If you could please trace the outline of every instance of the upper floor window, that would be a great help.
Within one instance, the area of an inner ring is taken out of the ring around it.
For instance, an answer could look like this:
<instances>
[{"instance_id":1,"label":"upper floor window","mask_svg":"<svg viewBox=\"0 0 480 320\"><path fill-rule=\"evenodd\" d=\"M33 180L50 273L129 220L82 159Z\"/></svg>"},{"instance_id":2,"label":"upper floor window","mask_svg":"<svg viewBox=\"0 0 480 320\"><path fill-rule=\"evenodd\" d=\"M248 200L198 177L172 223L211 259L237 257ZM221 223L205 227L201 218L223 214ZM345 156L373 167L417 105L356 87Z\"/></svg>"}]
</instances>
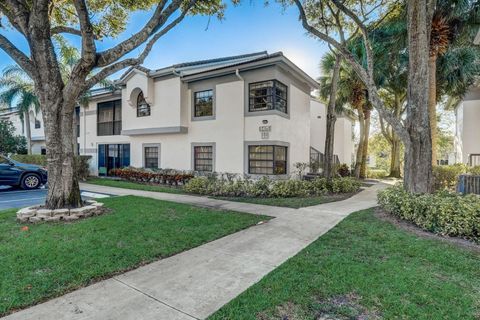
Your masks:
<instances>
[{"instance_id":1,"label":"upper floor window","mask_svg":"<svg viewBox=\"0 0 480 320\"><path fill-rule=\"evenodd\" d=\"M260 111L277 110L284 113L287 113L287 86L280 82L276 80L269 80L271 81L266 81L254 83L249 84L249 111L252 112Z\"/></svg>"},{"instance_id":2,"label":"upper floor window","mask_svg":"<svg viewBox=\"0 0 480 320\"><path fill-rule=\"evenodd\" d=\"M248 151L248 155L249 165L248 163L249 174L266 174L270 175L287 174L287 147L283 146L269 145L250 145Z\"/></svg>"},{"instance_id":3,"label":"upper floor window","mask_svg":"<svg viewBox=\"0 0 480 320\"><path fill-rule=\"evenodd\" d=\"M97 108L97 136L120 135L122 128L121 104L121 100L115 100L106 102L98 103Z\"/></svg>"},{"instance_id":4,"label":"upper floor window","mask_svg":"<svg viewBox=\"0 0 480 320\"><path fill-rule=\"evenodd\" d=\"M194 117L202 117L213 116L213 90L204 90L206 91L195 92L194 95Z\"/></svg>"},{"instance_id":5,"label":"upper floor window","mask_svg":"<svg viewBox=\"0 0 480 320\"><path fill-rule=\"evenodd\" d=\"M36 119L35 120L35 129L40 129L41 128L41 124L40 120Z\"/></svg>"},{"instance_id":6,"label":"upper floor window","mask_svg":"<svg viewBox=\"0 0 480 320\"><path fill-rule=\"evenodd\" d=\"M151 116L150 115L151 113L150 109L151 109L149 104L148 104L145 99L142 91L138 94L137 99L137 117Z\"/></svg>"}]
</instances>

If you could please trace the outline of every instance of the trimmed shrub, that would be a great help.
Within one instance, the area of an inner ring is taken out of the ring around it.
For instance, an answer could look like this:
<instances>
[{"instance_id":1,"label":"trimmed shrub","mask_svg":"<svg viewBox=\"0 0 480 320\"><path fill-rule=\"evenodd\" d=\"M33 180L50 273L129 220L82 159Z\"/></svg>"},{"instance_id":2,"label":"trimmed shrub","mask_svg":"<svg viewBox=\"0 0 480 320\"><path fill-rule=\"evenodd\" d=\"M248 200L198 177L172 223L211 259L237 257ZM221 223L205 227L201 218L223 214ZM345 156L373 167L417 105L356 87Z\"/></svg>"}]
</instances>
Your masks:
<instances>
[{"instance_id":1,"label":"trimmed shrub","mask_svg":"<svg viewBox=\"0 0 480 320\"><path fill-rule=\"evenodd\" d=\"M378 197L379 204L388 212L402 219L412 222L421 228L432 232L450 236L460 237L476 241L480 241L480 198L475 195L462 195L447 191L443 191L432 194L412 194L405 191L401 185L398 185L379 192Z\"/></svg>"},{"instance_id":2,"label":"trimmed shrub","mask_svg":"<svg viewBox=\"0 0 480 320\"><path fill-rule=\"evenodd\" d=\"M243 179L238 177L226 179L224 175L220 177L214 175L207 177L196 177L189 180L183 189L188 192L202 195L221 196L238 196L261 197L276 197L280 198L316 196L323 195L328 192L339 193L352 193L358 191L361 185L358 180L351 178L334 178L330 184L325 178L316 178L310 181L294 180L273 180L266 177L257 180Z\"/></svg>"},{"instance_id":3,"label":"trimmed shrub","mask_svg":"<svg viewBox=\"0 0 480 320\"><path fill-rule=\"evenodd\" d=\"M386 170L382 169L372 169L368 168L367 171L367 177L373 179L381 179L387 177L388 174Z\"/></svg>"},{"instance_id":4,"label":"trimmed shrub","mask_svg":"<svg viewBox=\"0 0 480 320\"><path fill-rule=\"evenodd\" d=\"M157 184L174 185L176 186L180 184L184 185L195 176L190 172L168 169L152 170L129 167L128 168L114 169L110 170L109 175L118 177L129 181L147 183Z\"/></svg>"},{"instance_id":5,"label":"trimmed shrub","mask_svg":"<svg viewBox=\"0 0 480 320\"><path fill-rule=\"evenodd\" d=\"M454 190L458 180L458 176L462 174L467 173L468 169L467 165L461 164L453 164L455 165L437 166L433 166L433 186L434 190Z\"/></svg>"},{"instance_id":6,"label":"trimmed shrub","mask_svg":"<svg viewBox=\"0 0 480 320\"><path fill-rule=\"evenodd\" d=\"M343 163L344 164L339 165L337 169L337 173L342 177L346 177L350 176L350 170L347 164Z\"/></svg>"},{"instance_id":7,"label":"trimmed shrub","mask_svg":"<svg viewBox=\"0 0 480 320\"><path fill-rule=\"evenodd\" d=\"M47 160L46 155L33 154L33 155L16 154L11 157L14 160L23 163L37 165L45 167L47 166ZM92 156L76 156L75 158L77 169L78 178L81 180L86 180L90 174L89 166L89 162Z\"/></svg>"},{"instance_id":8,"label":"trimmed shrub","mask_svg":"<svg viewBox=\"0 0 480 320\"><path fill-rule=\"evenodd\" d=\"M48 165L47 164L46 155L34 154L29 155L27 154L16 154L11 156L11 159L22 163L44 166Z\"/></svg>"}]
</instances>

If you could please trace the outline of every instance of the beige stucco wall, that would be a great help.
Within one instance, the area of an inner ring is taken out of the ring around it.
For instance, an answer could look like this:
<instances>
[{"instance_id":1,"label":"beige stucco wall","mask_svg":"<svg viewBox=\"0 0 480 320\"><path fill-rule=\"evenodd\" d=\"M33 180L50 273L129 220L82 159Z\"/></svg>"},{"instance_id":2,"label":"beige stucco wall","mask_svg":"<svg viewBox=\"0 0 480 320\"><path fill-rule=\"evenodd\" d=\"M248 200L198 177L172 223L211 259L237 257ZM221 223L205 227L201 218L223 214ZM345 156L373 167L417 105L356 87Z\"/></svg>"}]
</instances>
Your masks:
<instances>
[{"instance_id":1,"label":"beige stucco wall","mask_svg":"<svg viewBox=\"0 0 480 320\"><path fill-rule=\"evenodd\" d=\"M308 162L310 145L323 152L325 137L325 106L316 100L312 101L307 87L282 69L275 66L242 73L240 77L231 75L186 83L181 81L179 77L166 77L153 81L140 72L130 75L120 95L115 97L93 98L86 108L81 108L79 143L81 147L81 154L92 155L91 168L93 173L97 172L97 152L99 144L130 144L130 164L135 167L144 167L144 144L160 146L159 167L192 170L192 144L214 143L214 160L215 172L247 173L246 144L279 144L288 146L288 172L293 175L295 162ZM288 86L288 115L271 112L254 113L248 111L248 83L276 79ZM97 136L97 103L122 98L122 129L129 135L106 136ZM339 156L341 162L350 163L353 149L351 120L340 117L336 125L335 153ZM214 116L210 119L195 119L192 115L193 92L212 89L214 92ZM142 90L151 104L151 116L137 118L135 105L131 106L129 102L136 104L134 90ZM128 130L168 128L181 127L188 130L174 133L132 134ZM268 138L262 137L259 127L270 126Z\"/></svg>"},{"instance_id":2,"label":"beige stucco wall","mask_svg":"<svg viewBox=\"0 0 480 320\"><path fill-rule=\"evenodd\" d=\"M480 119L480 99L476 100L465 100L456 108L456 129L455 146L457 162L468 163L471 154L480 154L480 131L479 127Z\"/></svg>"}]
</instances>

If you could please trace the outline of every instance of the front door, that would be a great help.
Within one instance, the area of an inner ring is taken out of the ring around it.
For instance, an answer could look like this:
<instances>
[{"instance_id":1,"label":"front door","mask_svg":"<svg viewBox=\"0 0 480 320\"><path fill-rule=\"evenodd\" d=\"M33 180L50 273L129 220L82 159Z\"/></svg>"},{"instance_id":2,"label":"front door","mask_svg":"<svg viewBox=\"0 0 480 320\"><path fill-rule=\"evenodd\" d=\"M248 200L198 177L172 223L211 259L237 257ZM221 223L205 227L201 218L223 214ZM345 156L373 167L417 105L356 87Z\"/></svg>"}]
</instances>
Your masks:
<instances>
[{"instance_id":1,"label":"front door","mask_svg":"<svg viewBox=\"0 0 480 320\"><path fill-rule=\"evenodd\" d=\"M117 168L121 168L130 166L130 144L99 144L98 147L98 169L99 175L106 176L109 174L110 170Z\"/></svg>"}]
</instances>

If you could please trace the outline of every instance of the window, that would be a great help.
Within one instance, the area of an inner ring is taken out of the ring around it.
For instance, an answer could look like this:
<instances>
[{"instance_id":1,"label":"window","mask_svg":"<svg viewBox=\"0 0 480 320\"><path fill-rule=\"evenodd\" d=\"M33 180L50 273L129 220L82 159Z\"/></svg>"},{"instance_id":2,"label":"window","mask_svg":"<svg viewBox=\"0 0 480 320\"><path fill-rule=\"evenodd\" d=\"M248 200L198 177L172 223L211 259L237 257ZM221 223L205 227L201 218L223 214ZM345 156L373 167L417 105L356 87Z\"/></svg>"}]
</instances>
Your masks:
<instances>
[{"instance_id":1,"label":"window","mask_svg":"<svg viewBox=\"0 0 480 320\"><path fill-rule=\"evenodd\" d=\"M36 119L35 120L35 129L40 129L41 128L41 124L40 120Z\"/></svg>"},{"instance_id":2,"label":"window","mask_svg":"<svg viewBox=\"0 0 480 320\"><path fill-rule=\"evenodd\" d=\"M248 151L249 153L249 168L248 172L251 174L271 174L275 175L280 174L287 174L287 147L282 146L264 145L254 145L249 147Z\"/></svg>"},{"instance_id":3,"label":"window","mask_svg":"<svg viewBox=\"0 0 480 320\"><path fill-rule=\"evenodd\" d=\"M145 100L143 92L140 92L137 97L137 117L139 117L150 116L150 106Z\"/></svg>"},{"instance_id":4,"label":"window","mask_svg":"<svg viewBox=\"0 0 480 320\"><path fill-rule=\"evenodd\" d=\"M10 161L8 159L1 156L0 157L0 164L10 164Z\"/></svg>"},{"instance_id":5,"label":"window","mask_svg":"<svg viewBox=\"0 0 480 320\"><path fill-rule=\"evenodd\" d=\"M158 160L159 150L158 152L158 147L145 147L144 150L144 156L145 162L144 167L147 168L154 169L158 169L159 164Z\"/></svg>"},{"instance_id":6,"label":"window","mask_svg":"<svg viewBox=\"0 0 480 320\"><path fill-rule=\"evenodd\" d=\"M41 155L46 155L46 147L41 147Z\"/></svg>"},{"instance_id":7,"label":"window","mask_svg":"<svg viewBox=\"0 0 480 320\"><path fill-rule=\"evenodd\" d=\"M97 104L97 136L120 135L122 128L121 107L121 100L117 100L113 101L105 102Z\"/></svg>"},{"instance_id":8,"label":"window","mask_svg":"<svg viewBox=\"0 0 480 320\"><path fill-rule=\"evenodd\" d=\"M213 172L213 146L195 146L194 149L194 171L205 172Z\"/></svg>"},{"instance_id":9,"label":"window","mask_svg":"<svg viewBox=\"0 0 480 320\"><path fill-rule=\"evenodd\" d=\"M280 82L276 80L267 81L254 83L249 84L249 111L251 112L273 110L277 110L284 113L287 113L287 86Z\"/></svg>"},{"instance_id":10,"label":"window","mask_svg":"<svg viewBox=\"0 0 480 320\"><path fill-rule=\"evenodd\" d=\"M205 91L195 92L194 95L194 117L202 117L213 116L213 90L207 90Z\"/></svg>"}]
</instances>

